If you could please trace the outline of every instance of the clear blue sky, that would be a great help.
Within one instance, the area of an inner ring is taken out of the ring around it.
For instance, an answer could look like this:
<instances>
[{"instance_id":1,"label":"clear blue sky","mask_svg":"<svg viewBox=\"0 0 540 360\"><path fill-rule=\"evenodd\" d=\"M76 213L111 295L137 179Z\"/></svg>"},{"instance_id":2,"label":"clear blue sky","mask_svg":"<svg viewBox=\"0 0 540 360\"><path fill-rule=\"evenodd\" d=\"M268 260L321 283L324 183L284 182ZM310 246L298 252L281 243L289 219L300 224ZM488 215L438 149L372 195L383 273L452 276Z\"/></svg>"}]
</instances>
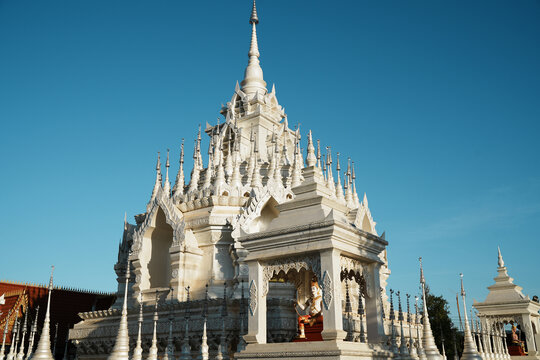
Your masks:
<instances>
[{"instance_id":1,"label":"clear blue sky","mask_svg":"<svg viewBox=\"0 0 540 360\"><path fill-rule=\"evenodd\" d=\"M379 233L387 231L392 288L415 293L418 280L418 256L424 256L427 279L434 292L453 300L459 285L459 272L464 272L469 298L483 300L496 272L496 248L500 245L511 274L529 295L540 294L538 275L540 196L539 138L540 130L540 1L309 1L259 0L261 66L268 84L276 83L278 100L285 108L291 124L301 123L304 134L310 127L317 139L356 161L358 191L366 192ZM0 1L0 190L1 279L46 283L50 264L55 264L57 284L99 290L114 290L116 282L113 270L125 211L129 218L144 211L153 186L156 152L172 148L172 170L176 174L180 139L185 137L189 154L198 123L215 122L220 104L229 101L248 61L250 1Z\"/></svg>"}]
</instances>

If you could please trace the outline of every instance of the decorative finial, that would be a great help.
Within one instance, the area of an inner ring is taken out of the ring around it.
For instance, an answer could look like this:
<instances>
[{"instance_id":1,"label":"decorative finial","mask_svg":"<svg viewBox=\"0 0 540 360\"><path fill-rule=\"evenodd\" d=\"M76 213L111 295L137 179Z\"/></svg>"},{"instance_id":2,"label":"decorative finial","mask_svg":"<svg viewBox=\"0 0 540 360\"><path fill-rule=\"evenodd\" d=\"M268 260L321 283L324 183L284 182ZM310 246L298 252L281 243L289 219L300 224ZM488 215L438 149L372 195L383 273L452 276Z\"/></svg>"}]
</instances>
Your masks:
<instances>
[{"instance_id":1,"label":"decorative finial","mask_svg":"<svg viewBox=\"0 0 540 360\"><path fill-rule=\"evenodd\" d=\"M258 24L259 22L259 20L257 16L256 3L256 2L257 1L253 0L253 5L250 19L249 23L252 24Z\"/></svg>"},{"instance_id":2,"label":"decorative finial","mask_svg":"<svg viewBox=\"0 0 540 360\"><path fill-rule=\"evenodd\" d=\"M256 9L256 4L254 0L250 19L250 23L252 26L252 34L250 48L248 53L249 61L245 71L244 78L241 83L242 91L247 94L257 94L259 90L262 94L267 94L266 83L263 78L263 72L259 62L259 58L260 54L258 48L256 26L259 21Z\"/></svg>"},{"instance_id":3,"label":"decorative finial","mask_svg":"<svg viewBox=\"0 0 540 360\"><path fill-rule=\"evenodd\" d=\"M422 258L423 257L419 257L420 269L420 282L421 284L425 284L425 280L423 271Z\"/></svg>"},{"instance_id":4,"label":"decorative finial","mask_svg":"<svg viewBox=\"0 0 540 360\"><path fill-rule=\"evenodd\" d=\"M504 262L500 249L500 247L498 247L498 266L502 268L503 266L504 268Z\"/></svg>"},{"instance_id":5,"label":"decorative finial","mask_svg":"<svg viewBox=\"0 0 540 360\"><path fill-rule=\"evenodd\" d=\"M461 296L466 296L465 289L464 291L463 278L463 273L460 273L461 285ZM466 309L465 310L466 312Z\"/></svg>"}]
</instances>

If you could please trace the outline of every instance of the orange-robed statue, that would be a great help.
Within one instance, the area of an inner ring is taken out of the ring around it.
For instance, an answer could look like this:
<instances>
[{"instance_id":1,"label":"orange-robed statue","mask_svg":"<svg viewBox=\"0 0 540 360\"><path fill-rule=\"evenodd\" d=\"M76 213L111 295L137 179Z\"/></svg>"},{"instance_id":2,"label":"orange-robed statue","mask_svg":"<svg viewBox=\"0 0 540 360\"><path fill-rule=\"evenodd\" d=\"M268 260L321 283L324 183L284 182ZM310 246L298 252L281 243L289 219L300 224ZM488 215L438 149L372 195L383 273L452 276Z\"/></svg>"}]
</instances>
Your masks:
<instances>
[{"instance_id":1,"label":"orange-robed statue","mask_svg":"<svg viewBox=\"0 0 540 360\"><path fill-rule=\"evenodd\" d=\"M298 338L306 338L304 328L305 324L309 324L311 327L316 322L322 318L322 290L319 285L316 278L313 278L311 282L311 296L305 304L301 304L296 301L296 305L304 311L308 306L308 315L298 315L298 322L300 334L299 334Z\"/></svg>"}]
</instances>

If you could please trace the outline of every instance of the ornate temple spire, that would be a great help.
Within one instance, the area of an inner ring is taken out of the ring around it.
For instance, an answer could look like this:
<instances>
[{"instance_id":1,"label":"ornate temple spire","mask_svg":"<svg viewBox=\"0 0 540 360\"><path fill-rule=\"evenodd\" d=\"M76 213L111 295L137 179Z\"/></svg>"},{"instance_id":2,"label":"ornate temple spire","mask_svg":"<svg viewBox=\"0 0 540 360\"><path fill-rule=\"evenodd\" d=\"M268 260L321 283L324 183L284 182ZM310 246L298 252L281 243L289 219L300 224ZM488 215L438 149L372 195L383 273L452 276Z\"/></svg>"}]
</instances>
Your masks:
<instances>
[{"instance_id":1,"label":"ornate temple spire","mask_svg":"<svg viewBox=\"0 0 540 360\"><path fill-rule=\"evenodd\" d=\"M225 164L225 174L228 182L230 183L233 171L233 161L232 157L231 148L232 131L230 125L228 128L228 133L227 152L227 156Z\"/></svg>"},{"instance_id":2,"label":"ornate temple spire","mask_svg":"<svg viewBox=\"0 0 540 360\"><path fill-rule=\"evenodd\" d=\"M143 313L143 309L142 292L139 292L138 300L139 302L139 308L138 329L138 333L137 338L136 345L133 352L132 360L141 360L143 351L142 346L142 335Z\"/></svg>"},{"instance_id":3,"label":"ornate temple spire","mask_svg":"<svg viewBox=\"0 0 540 360\"><path fill-rule=\"evenodd\" d=\"M254 139L253 160L253 172L251 178L251 187L254 188L261 188L262 186L262 181L260 171L260 167L258 159L258 149L257 145L256 138Z\"/></svg>"},{"instance_id":4,"label":"ornate temple spire","mask_svg":"<svg viewBox=\"0 0 540 360\"><path fill-rule=\"evenodd\" d=\"M174 289L172 288L170 289L171 297L169 305L169 331L167 340L167 344L164 356L163 355L162 360L175 360L174 351L173 327L173 324L174 318L172 300L174 293Z\"/></svg>"},{"instance_id":5,"label":"ornate temple spire","mask_svg":"<svg viewBox=\"0 0 540 360\"><path fill-rule=\"evenodd\" d=\"M13 360L16 354L16 345L18 337L18 332L19 322L18 318L19 310L18 308L15 313L15 317L14 324L12 328L10 350L6 358L8 360Z\"/></svg>"},{"instance_id":6,"label":"ornate temple spire","mask_svg":"<svg viewBox=\"0 0 540 360\"><path fill-rule=\"evenodd\" d=\"M232 150L233 156L233 171L229 183L232 189L235 189L239 191L242 187L241 177L240 170L241 160L239 144L240 138L241 132L240 134L241 129L237 129L237 133L236 133L234 145Z\"/></svg>"},{"instance_id":7,"label":"ornate temple spire","mask_svg":"<svg viewBox=\"0 0 540 360\"><path fill-rule=\"evenodd\" d=\"M410 310L410 294L406 294L407 304L407 317L406 321L407 321L409 329L409 353L411 358L414 359L419 359L417 351L415 346L414 345L414 341L412 333L412 314Z\"/></svg>"},{"instance_id":8,"label":"ornate temple spire","mask_svg":"<svg viewBox=\"0 0 540 360\"><path fill-rule=\"evenodd\" d=\"M393 353L395 358L399 358L399 349L398 349L396 340L394 323L395 317L395 315L393 303L393 293L394 293L393 289L389 289L390 295L390 305L389 318L391 321L391 331L390 342L390 346L389 350Z\"/></svg>"},{"instance_id":9,"label":"ornate temple spire","mask_svg":"<svg viewBox=\"0 0 540 360\"><path fill-rule=\"evenodd\" d=\"M352 188L353 198L355 205L355 206L357 209L360 205L359 198L356 189L355 181L356 179L354 165L354 161L352 161L352 171L351 175L352 181L351 180Z\"/></svg>"},{"instance_id":10,"label":"ornate temple spire","mask_svg":"<svg viewBox=\"0 0 540 360\"><path fill-rule=\"evenodd\" d=\"M225 176L224 162L223 158L224 158L223 150L222 146L218 151L218 160L219 160L217 168L217 172L214 183L214 191L216 195L221 195L222 193L222 188L226 185Z\"/></svg>"},{"instance_id":11,"label":"ornate temple spire","mask_svg":"<svg viewBox=\"0 0 540 360\"><path fill-rule=\"evenodd\" d=\"M158 356L157 337L157 333L158 311L158 291L156 290L155 306L154 310L153 323L153 334L151 346L149 349L147 360L157 360Z\"/></svg>"},{"instance_id":12,"label":"ornate temple spire","mask_svg":"<svg viewBox=\"0 0 540 360\"><path fill-rule=\"evenodd\" d=\"M340 166L339 157L340 153L338 152L337 151L336 158L336 165L337 179L336 192L336 196L339 202L345 203L345 200L341 183L340 172L341 168Z\"/></svg>"},{"instance_id":13,"label":"ornate temple spire","mask_svg":"<svg viewBox=\"0 0 540 360\"><path fill-rule=\"evenodd\" d=\"M53 288L53 278L54 266L52 266L49 287L47 305L44 321L41 334L40 339L38 343L36 351L32 357L33 360L53 360L53 356L51 352L50 343L50 308L51 296Z\"/></svg>"},{"instance_id":14,"label":"ornate temple spire","mask_svg":"<svg viewBox=\"0 0 540 360\"><path fill-rule=\"evenodd\" d=\"M258 92L259 91L263 94L267 93L266 84L263 78L263 72L259 60L260 53L259 52L257 39L256 26L259 22L258 16L257 15L256 4L255 0L253 0L253 6L249 23L252 25L252 32L250 48L248 53L249 61L245 70L244 79L241 83L241 88L243 92L250 95Z\"/></svg>"},{"instance_id":15,"label":"ornate temple spire","mask_svg":"<svg viewBox=\"0 0 540 360\"><path fill-rule=\"evenodd\" d=\"M504 267L504 262L500 249L499 245L498 248L498 267L500 268Z\"/></svg>"},{"instance_id":16,"label":"ornate temple spire","mask_svg":"<svg viewBox=\"0 0 540 360\"><path fill-rule=\"evenodd\" d=\"M176 179L175 184L172 191L174 195L179 194L177 195L181 195L184 193L185 179L184 171L183 167L184 163L184 139L182 138L180 157L179 166L179 171L178 171Z\"/></svg>"},{"instance_id":17,"label":"ornate temple spire","mask_svg":"<svg viewBox=\"0 0 540 360\"><path fill-rule=\"evenodd\" d=\"M317 162L317 167L320 171L322 169L321 164L321 154L320 141L321 140L317 139L317 156L316 154Z\"/></svg>"},{"instance_id":18,"label":"ornate temple spire","mask_svg":"<svg viewBox=\"0 0 540 360\"><path fill-rule=\"evenodd\" d=\"M271 152L267 174L268 178L267 184L269 184L274 182L274 176L276 168L276 152L275 154L274 149L276 146L276 141L275 126L274 126L271 138Z\"/></svg>"},{"instance_id":19,"label":"ornate temple spire","mask_svg":"<svg viewBox=\"0 0 540 360\"><path fill-rule=\"evenodd\" d=\"M345 183L347 186L345 189L345 199L348 207L352 209L356 208L355 207L355 204L352 189L351 168L351 160L352 159L348 158L348 162L346 176Z\"/></svg>"},{"instance_id":20,"label":"ornate temple spire","mask_svg":"<svg viewBox=\"0 0 540 360\"><path fill-rule=\"evenodd\" d=\"M207 342L207 328L208 306L208 284L206 284L205 294L205 298L203 306L203 319L204 317L203 329L201 345L200 350L201 348L201 352L200 359L203 360L209 360L209 348ZM241 350L236 350L239 351Z\"/></svg>"},{"instance_id":21,"label":"ornate temple spire","mask_svg":"<svg viewBox=\"0 0 540 360\"><path fill-rule=\"evenodd\" d=\"M466 360L480 360L482 359L478 352L469 327L465 297L465 292L463 284L463 274L460 274L461 280L461 295L463 303L465 321L464 322L464 347L461 359Z\"/></svg>"},{"instance_id":22,"label":"ornate temple spire","mask_svg":"<svg viewBox=\"0 0 540 360\"><path fill-rule=\"evenodd\" d=\"M334 195L336 191L336 190L332 173L332 164L331 151L331 147L328 146L327 149L326 166L327 164L327 186Z\"/></svg>"},{"instance_id":23,"label":"ornate temple spire","mask_svg":"<svg viewBox=\"0 0 540 360\"><path fill-rule=\"evenodd\" d=\"M28 316L29 308L27 307L25 314L24 321L22 329L22 334L19 352L16 357L17 360L22 360L24 359L25 345L25 341L27 330L28 320Z\"/></svg>"},{"instance_id":24,"label":"ornate temple spire","mask_svg":"<svg viewBox=\"0 0 540 360\"><path fill-rule=\"evenodd\" d=\"M277 140L276 141L274 151L275 157L275 161L274 180L274 184L280 187L284 186L283 185L282 174L281 159L281 155L279 150L279 146Z\"/></svg>"},{"instance_id":25,"label":"ornate temple spire","mask_svg":"<svg viewBox=\"0 0 540 360\"><path fill-rule=\"evenodd\" d=\"M308 135L307 157L306 159L308 168L309 167L316 166L317 162L317 158L315 154L315 150L312 137L312 132L310 129Z\"/></svg>"},{"instance_id":26,"label":"ornate temple spire","mask_svg":"<svg viewBox=\"0 0 540 360\"><path fill-rule=\"evenodd\" d=\"M171 186L169 178L169 166L170 168L169 154L170 150L168 149L167 149L166 168L166 174L164 186L164 192L168 195L166 196L170 196L171 192Z\"/></svg>"},{"instance_id":27,"label":"ornate temple spire","mask_svg":"<svg viewBox=\"0 0 540 360\"><path fill-rule=\"evenodd\" d=\"M10 309L5 319L5 325L3 333L3 337L2 344L0 351L0 360L4 360L5 352L5 345L7 334L8 334L9 320L11 316L11 309Z\"/></svg>"},{"instance_id":28,"label":"ornate temple spire","mask_svg":"<svg viewBox=\"0 0 540 360\"><path fill-rule=\"evenodd\" d=\"M160 152L158 152L158 154L156 166L156 178L154 187L152 193L151 198L147 206L147 211L149 211L153 202L154 201L156 197L158 192L162 185L161 178L161 167L160 156Z\"/></svg>"},{"instance_id":29,"label":"ornate temple spire","mask_svg":"<svg viewBox=\"0 0 540 360\"><path fill-rule=\"evenodd\" d=\"M36 309L36 312L34 320L31 328L31 332L29 340L29 347L27 352L26 359L30 359L33 355L33 351L35 336L37 332L37 323L39 312L39 304ZM1 355L0 360L3 360Z\"/></svg>"},{"instance_id":30,"label":"ornate temple spire","mask_svg":"<svg viewBox=\"0 0 540 360\"><path fill-rule=\"evenodd\" d=\"M196 139L195 141L193 159L194 160L193 165L193 169L191 175L188 191L190 193L197 191L198 187L198 183L200 176L199 157L198 146L198 142Z\"/></svg>"},{"instance_id":31,"label":"ornate temple spire","mask_svg":"<svg viewBox=\"0 0 540 360\"><path fill-rule=\"evenodd\" d=\"M427 306L425 286L425 280L423 270L422 262L422 258L420 256L419 260L420 264L420 279L422 291L423 309L423 335L422 342L424 351L427 359L430 360L442 360L442 356L440 354L435 342L431 328Z\"/></svg>"},{"instance_id":32,"label":"ornate temple spire","mask_svg":"<svg viewBox=\"0 0 540 360\"><path fill-rule=\"evenodd\" d=\"M292 173L291 180L291 188L293 188L300 185L301 183L301 165L299 159L298 142L298 138L296 138L295 145L293 163Z\"/></svg>"},{"instance_id":33,"label":"ornate temple spire","mask_svg":"<svg viewBox=\"0 0 540 360\"><path fill-rule=\"evenodd\" d=\"M110 355L109 354L108 360L129 360L129 350L130 352L129 343L128 327L127 312L127 304L128 292L130 273L130 263L128 259L126 266L126 274L125 278L126 280L124 294L123 304L119 327L116 339L115 344Z\"/></svg>"},{"instance_id":34,"label":"ornate temple spire","mask_svg":"<svg viewBox=\"0 0 540 360\"><path fill-rule=\"evenodd\" d=\"M415 320L417 336L417 345L418 351L417 349L418 358L421 360L425 360L427 359L426 355L422 346L422 343L420 335L420 326L421 322L420 321L420 317L418 311L418 303L419 297L415 295Z\"/></svg>"},{"instance_id":35,"label":"ornate temple spire","mask_svg":"<svg viewBox=\"0 0 540 360\"><path fill-rule=\"evenodd\" d=\"M396 293L398 297L398 306L399 310L398 315L398 319L400 323L400 342L399 355L400 359L410 359L409 353L407 345L407 341L404 334L404 330L403 325L404 317L402 309L400 291Z\"/></svg>"}]
</instances>

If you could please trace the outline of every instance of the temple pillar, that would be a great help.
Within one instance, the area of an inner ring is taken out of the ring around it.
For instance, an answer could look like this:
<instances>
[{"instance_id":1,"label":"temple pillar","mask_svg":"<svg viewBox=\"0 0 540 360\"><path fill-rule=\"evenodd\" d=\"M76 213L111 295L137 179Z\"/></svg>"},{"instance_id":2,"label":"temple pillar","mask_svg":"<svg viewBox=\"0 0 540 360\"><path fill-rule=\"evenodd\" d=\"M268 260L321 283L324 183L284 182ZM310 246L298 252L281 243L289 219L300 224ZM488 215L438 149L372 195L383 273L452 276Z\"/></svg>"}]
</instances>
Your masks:
<instances>
[{"instance_id":1,"label":"temple pillar","mask_svg":"<svg viewBox=\"0 0 540 360\"><path fill-rule=\"evenodd\" d=\"M524 331L526 338L527 347L529 355L529 356L534 355L536 355L537 349L532 328L532 324L530 315L526 314L525 314L523 315L522 316L522 331Z\"/></svg>"},{"instance_id":2,"label":"temple pillar","mask_svg":"<svg viewBox=\"0 0 540 360\"><path fill-rule=\"evenodd\" d=\"M381 310L382 307L381 302L381 297L379 296L380 290L380 264L374 263L369 265L369 276L366 280L369 289L371 290L365 300L368 342L377 343L382 341L384 334L384 327Z\"/></svg>"},{"instance_id":3,"label":"temple pillar","mask_svg":"<svg viewBox=\"0 0 540 360\"><path fill-rule=\"evenodd\" d=\"M320 284L323 290L323 327L322 336L323 340L343 340L347 334L343 329L341 294L340 263L340 251L335 249L330 249L320 252L321 271L322 277Z\"/></svg>"},{"instance_id":4,"label":"temple pillar","mask_svg":"<svg viewBox=\"0 0 540 360\"><path fill-rule=\"evenodd\" d=\"M244 340L249 344L266 344L267 328L266 318L267 314L266 303L266 294L263 293L265 286L264 287L263 266L256 260L248 262L249 273L248 298L249 302L248 310L249 314L248 319L248 333L244 336Z\"/></svg>"}]
</instances>

